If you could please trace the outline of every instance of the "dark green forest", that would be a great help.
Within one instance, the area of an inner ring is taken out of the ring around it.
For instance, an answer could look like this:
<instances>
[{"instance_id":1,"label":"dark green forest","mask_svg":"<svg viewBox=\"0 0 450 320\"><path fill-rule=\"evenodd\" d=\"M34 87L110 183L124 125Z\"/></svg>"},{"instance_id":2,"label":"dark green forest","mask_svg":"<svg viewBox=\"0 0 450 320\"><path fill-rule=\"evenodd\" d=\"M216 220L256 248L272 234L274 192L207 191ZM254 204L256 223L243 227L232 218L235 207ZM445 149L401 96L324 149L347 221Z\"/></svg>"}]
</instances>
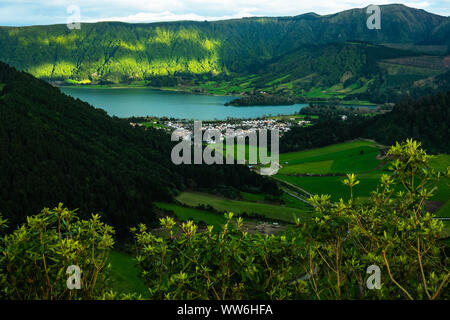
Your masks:
<instances>
[{"instance_id":1,"label":"dark green forest","mask_svg":"<svg viewBox=\"0 0 450 320\"><path fill-rule=\"evenodd\" d=\"M88 216L92 212L101 212L106 221L115 227L119 234L138 222L153 223L157 218L152 212L154 200L170 200L172 195L188 187L210 187L226 185L241 189L250 188L271 193L276 191L275 184L250 171L244 166L213 166L199 165L174 166L169 158L173 144L168 133L154 129L132 128L126 120L109 117L105 111L93 107L86 103L63 94L58 89L28 74L17 71L4 63L0 63L0 186L0 206L3 214L13 226L24 221L25 217L46 206L54 206L62 201L73 208L79 208L81 216Z\"/></svg>"},{"instance_id":2,"label":"dark green forest","mask_svg":"<svg viewBox=\"0 0 450 320\"><path fill-rule=\"evenodd\" d=\"M416 100L406 99L396 104L390 112L370 117L357 114L351 115L351 111L347 111L349 115L346 120L341 120L342 110L330 108L305 108L299 111L303 115L320 115L319 119L312 127L296 127L283 136L280 142L280 152L286 152L318 147L357 138L369 138L386 145L390 145L410 137L421 140L425 149L431 153L450 153L450 144L446 137L450 137L449 125L450 121L450 91L430 96L426 96Z\"/></svg>"},{"instance_id":3,"label":"dark green forest","mask_svg":"<svg viewBox=\"0 0 450 320\"><path fill-rule=\"evenodd\" d=\"M334 99L355 100L366 100L378 103L384 103L399 100L403 97L423 95L437 91L450 84L443 74L433 69L428 72L436 73L436 77L432 80L412 88L411 83L425 77L418 71L410 71L408 64L413 64L416 59L429 60L433 57L423 55L417 52L403 50L362 42L354 42L336 43L321 45L306 45L293 52L272 60L266 65L259 69L255 78L250 79L244 78L240 84L250 81L254 91L264 90L273 94L288 95L301 102L305 96L315 101ZM316 88L318 92L308 97L308 92ZM396 61L400 64L384 63L387 61ZM393 72L392 68L399 68Z\"/></svg>"}]
</instances>

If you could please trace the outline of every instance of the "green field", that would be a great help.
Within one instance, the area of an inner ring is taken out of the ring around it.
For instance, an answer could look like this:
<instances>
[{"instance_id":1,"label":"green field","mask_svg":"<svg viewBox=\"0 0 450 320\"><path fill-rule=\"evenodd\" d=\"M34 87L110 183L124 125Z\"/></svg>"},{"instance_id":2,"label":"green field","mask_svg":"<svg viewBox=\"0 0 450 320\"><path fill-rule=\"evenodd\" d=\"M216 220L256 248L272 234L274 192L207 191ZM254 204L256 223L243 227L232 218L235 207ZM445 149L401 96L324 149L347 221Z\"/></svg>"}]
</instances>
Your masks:
<instances>
[{"instance_id":1,"label":"green field","mask_svg":"<svg viewBox=\"0 0 450 320\"><path fill-rule=\"evenodd\" d=\"M284 120L282 121L292 120L292 119L297 121L302 120L303 120L307 117L311 118L312 119L319 119L319 116L315 115L308 115L298 114L294 114L292 115L283 115L271 116L267 117L267 119L278 120Z\"/></svg>"},{"instance_id":2,"label":"green field","mask_svg":"<svg viewBox=\"0 0 450 320\"><path fill-rule=\"evenodd\" d=\"M315 99L338 99L340 100L350 94L362 93L366 92L369 84L372 80L366 81L364 85L360 87L355 83L344 88L344 86L340 83L328 88L318 87L312 87L309 91L305 92L303 96L311 101L311 102ZM368 101L358 100L343 100L339 103L345 104L364 105L369 106L374 104Z\"/></svg>"},{"instance_id":3,"label":"green field","mask_svg":"<svg viewBox=\"0 0 450 320\"><path fill-rule=\"evenodd\" d=\"M304 151L293 152L281 154L280 157L283 161L290 161L318 156L321 156L334 153L345 150L352 149L358 147L362 147L366 146L373 147L377 145L375 142L363 140L356 140L358 141L353 141L336 144L320 148L313 149Z\"/></svg>"},{"instance_id":4,"label":"green field","mask_svg":"<svg viewBox=\"0 0 450 320\"><path fill-rule=\"evenodd\" d=\"M224 216L219 214L214 213L203 210L193 208L189 208L178 205L177 204L169 203L156 202L155 205L159 208L164 210L171 211L175 214L178 219L182 221L193 220L195 223L204 222L208 225L213 225L215 229L220 230L223 224L225 224L226 220Z\"/></svg>"},{"instance_id":5,"label":"green field","mask_svg":"<svg viewBox=\"0 0 450 320\"><path fill-rule=\"evenodd\" d=\"M256 214L264 216L270 219L275 219L288 222L293 222L293 213L300 218L309 214L309 208L306 204L303 208L271 204L249 201L232 200L217 196L198 192L183 192L175 199L180 202L189 206L208 205L212 206L215 210L225 212L232 212L236 214L241 214L246 213L249 215Z\"/></svg>"},{"instance_id":6,"label":"green field","mask_svg":"<svg viewBox=\"0 0 450 320\"><path fill-rule=\"evenodd\" d=\"M436 214L436 216L441 217L450 217L450 178L443 178L438 182L437 186L438 188L434 193L434 195L431 200L436 201L438 201L444 203L443 205Z\"/></svg>"},{"instance_id":7,"label":"green field","mask_svg":"<svg viewBox=\"0 0 450 320\"><path fill-rule=\"evenodd\" d=\"M148 122L143 122L142 125L147 128L151 128L149 127L156 128L166 128L166 126L162 124L158 123Z\"/></svg>"},{"instance_id":8,"label":"green field","mask_svg":"<svg viewBox=\"0 0 450 320\"><path fill-rule=\"evenodd\" d=\"M444 205L440 208L436 214L437 217L443 217L450 218L450 201L448 200L447 200ZM450 225L449 228L450 230Z\"/></svg>"},{"instance_id":9,"label":"green field","mask_svg":"<svg viewBox=\"0 0 450 320\"><path fill-rule=\"evenodd\" d=\"M342 183L345 178L344 173L356 173L360 184L354 188L354 197L367 198L377 187L384 168L380 160L376 159L379 149L376 143L368 141L353 141L311 150L281 154L280 161L282 168L276 176L276 178L301 188L312 194L329 194L332 200L348 199L350 195L349 188ZM437 188L431 200L443 203L442 207L437 211L436 216L443 217L450 217L450 179L444 177L437 184ZM450 164L450 155L442 154L434 157L430 163L434 169L445 171ZM318 176L325 174L338 174L333 176ZM313 176L298 176L304 174L310 174Z\"/></svg>"},{"instance_id":10,"label":"green field","mask_svg":"<svg viewBox=\"0 0 450 320\"><path fill-rule=\"evenodd\" d=\"M297 208L301 210L306 212L310 210L310 206L299 200L285 193L278 197L275 197L282 202L286 207ZM263 203L267 203L266 197L270 196L266 194L255 194L253 193L241 192L241 194L243 201L258 202Z\"/></svg>"},{"instance_id":11,"label":"green field","mask_svg":"<svg viewBox=\"0 0 450 320\"><path fill-rule=\"evenodd\" d=\"M247 143L244 145L239 145L235 142L233 150L229 149L226 147L226 143L220 144L222 143L211 144L207 145L211 148L216 150L216 152L224 151L224 149L227 156L232 156L234 160L238 159L237 153L238 153L238 147L242 148L245 147L245 158L243 159L239 159L240 160L245 160L245 163L250 164L255 164L259 163L260 159L260 158L259 154L260 150L266 154L267 154L267 149L265 148L261 148L258 146L251 146ZM256 156L256 162L251 161L253 162L250 163L250 152L251 154ZM219 150L220 147L222 147L222 150ZM270 156L270 153L266 156Z\"/></svg>"},{"instance_id":12,"label":"green field","mask_svg":"<svg viewBox=\"0 0 450 320\"><path fill-rule=\"evenodd\" d=\"M279 171L280 174L304 174L308 173L319 174L323 174L331 172L331 167L333 163L333 160L326 160L322 161L317 161L302 163L301 164L287 165L283 166Z\"/></svg>"},{"instance_id":13,"label":"green field","mask_svg":"<svg viewBox=\"0 0 450 320\"><path fill-rule=\"evenodd\" d=\"M277 175L277 178L290 183L303 189L304 189L312 194L326 194L330 195L333 201L337 201L342 198L342 199L346 200L350 198L350 193L349 188L342 183L345 177L337 176L311 177L302 177L281 175ZM376 174L368 174L358 175L357 178L361 183L355 187L353 191L354 196L357 197L366 198L370 196L370 192L376 189L376 187L379 181L379 175L375 173Z\"/></svg>"},{"instance_id":14,"label":"green field","mask_svg":"<svg viewBox=\"0 0 450 320\"><path fill-rule=\"evenodd\" d=\"M446 171L447 169L450 165L450 155L444 154L441 154L434 156L432 160L430 162L431 166L436 169L442 171Z\"/></svg>"},{"instance_id":15,"label":"green field","mask_svg":"<svg viewBox=\"0 0 450 320\"><path fill-rule=\"evenodd\" d=\"M111 266L111 270L110 274L112 290L117 292L130 293L135 293L139 294L144 298L149 298L148 290L145 285L141 278L139 278L139 271L135 264L134 258L130 255L117 251L111 251L109 255L108 261Z\"/></svg>"},{"instance_id":16,"label":"green field","mask_svg":"<svg viewBox=\"0 0 450 320\"><path fill-rule=\"evenodd\" d=\"M379 148L376 143L368 141L352 141L317 149L283 154L280 155L280 163L282 167L278 174L303 174L307 173L314 174L339 173L351 173L367 172L376 169L381 161L376 158L379 152Z\"/></svg>"},{"instance_id":17,"label":"green field","mask_svg":"<svg viewBox=\"0 0 450 320\"><path fill-rule=\"evenodd\" d=\"M258 194L245 192L241 192L241 195L244 201L259 202L264 201L265 197L265 194Z\"/></svg>"}]
</instances>

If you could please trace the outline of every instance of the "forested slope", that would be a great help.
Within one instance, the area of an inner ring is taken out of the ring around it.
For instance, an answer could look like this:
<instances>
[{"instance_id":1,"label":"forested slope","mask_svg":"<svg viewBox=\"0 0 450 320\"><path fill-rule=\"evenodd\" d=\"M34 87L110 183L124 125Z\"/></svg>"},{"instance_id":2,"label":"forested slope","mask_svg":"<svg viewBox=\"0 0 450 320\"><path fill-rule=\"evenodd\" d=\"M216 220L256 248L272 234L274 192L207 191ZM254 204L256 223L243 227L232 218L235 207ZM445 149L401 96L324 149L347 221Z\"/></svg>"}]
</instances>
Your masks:
<instances>
[{"instance_id":1,"label":"forested slope","mask_svg":"<svg viewBox=\"0 0 450 320\"><path fill-rule=\"evenodd\" d=\"M321 16L313 14L306 14L293 17L269 18L249 18L212 22L173 22L167 23L133 24L110 22L87 24L82 24L80 30L70 30L64 25L24 27L0 27L0 60L38 77L55 80L64 79L122 82L132 79L144 79L154 76L181 74L195 75L204 74L253 73L269 61L298 49L307 44L326 44L351 40L368 41L379 44L386 43L420 43L428 39L430 34L436 35L430 43L446 45L448 37L441 37L447 18L401 5L381 6L383 23L381 30L369 30L366 26L367 14L365 8L350 10L331 15Z\"/></svg>"},{"instance_id":2,"label":"forested slope","mask_svg":"<svg viewBox=\"0 0 450 320\"><path fill-rule=\"evenodd\" d=\"M310 127L302 127L294 128L282 137L280 144L280 152L287 152L329 145L335 143L358 138L368 138L387 145L391 145L409 138L413 138L421 141L428 152L433 153L450 153L450 131L449 127L450 119L450 91L430 96L426 96L415 100L411 99L404 100L396 104L391 112L375 116L371 118L359 116L350 117L343 122L338 113L327 116L322 115L318 123Z\"/></svg>"},{"instance_id":3,"label":"forested slope","mask_svg":"<svg viewBox=\"0 0 450 320\"><path fill-rule=\"evenodd\" d=\"M11 221L11 226L46 206L52 207L61 202L72 208L79 208L83 217L93 212L102 212L106 220L120 232L139 222L153 222L156 217L152 212L154 200L169 200L176 191L190 186L211 187L222 184L242 188L247 186L268 191L275 191L275 185L248 170L245 166L174 166L170 158L172 145L169 134L153 129L132 128L127 121L109 117L106 112L63 94L56 88L27 74L19 72L0 62L0 212Z\"/></svg>"}]
</instances>

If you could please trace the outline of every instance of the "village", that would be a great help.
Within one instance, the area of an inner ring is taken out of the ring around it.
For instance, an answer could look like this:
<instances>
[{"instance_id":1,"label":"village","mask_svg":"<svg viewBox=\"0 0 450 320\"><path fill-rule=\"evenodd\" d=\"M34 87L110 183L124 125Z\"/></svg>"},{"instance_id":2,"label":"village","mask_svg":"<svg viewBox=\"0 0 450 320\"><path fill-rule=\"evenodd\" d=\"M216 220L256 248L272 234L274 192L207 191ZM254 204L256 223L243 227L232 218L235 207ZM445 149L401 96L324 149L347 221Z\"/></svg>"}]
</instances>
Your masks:
<instances>
[{"instance_id":1,"label":"village","mask_svg":"<svg viewBox=\"0 0 450 320\"><path fill-rule=\"evenodd\" d=\"M235 119L208 121L203 122L201 128L202 131L211 132L219 132L220 141L223 141L227 131L232 132L232 137L247 136L254 131L263 130L279 130L280 136L291 130L292 127L297 126L303 126L310 125L311 121L305 120L298 120L294 115L290 118L276 119L265 118L267 119L255 119L243 120ZM145 118L145 121L130 122L130 125L134 127L138 126L148 128L152 127L158 129L167 131L169 133L173 133L181 139L186 140L191 140L194 127L194 121L182 119L173 119ZM215 143L220 142L208 137L207 142L210 143Z\"/></svg>"}]
</instances>

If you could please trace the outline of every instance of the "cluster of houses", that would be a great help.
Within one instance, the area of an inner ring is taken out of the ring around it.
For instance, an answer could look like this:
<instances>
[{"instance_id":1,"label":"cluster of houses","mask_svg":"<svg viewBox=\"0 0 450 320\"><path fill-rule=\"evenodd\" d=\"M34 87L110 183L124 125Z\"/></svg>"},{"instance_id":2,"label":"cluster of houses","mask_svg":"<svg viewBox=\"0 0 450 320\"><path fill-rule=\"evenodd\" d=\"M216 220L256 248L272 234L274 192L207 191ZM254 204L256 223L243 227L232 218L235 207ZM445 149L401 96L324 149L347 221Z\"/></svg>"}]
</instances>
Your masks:
<instances>
[{"instance_id":1,"label":"cluster of houses","mask_svg":"<svg viewBox=\"0 0 450 320\"><path fill-rule=\"evenodd\" d=\"M140 127L144 125L142 123L130 122L130 126L135 127L137 126Z\"/></svg>"},{"instance_id":2,"label":"cluster of houses","mask_svg":"<svg viewBox=\"0 0 450 320\"><path fill-rule=\"evenodd\" d=\"M267 131L278 129L280 135L290 130L291 123L268 119L263 120L244 120L236 122L226 121L221 122L219 121L202 123L201 131L205 132L204 139L207 143L213 143L222 142L225 136L231 137L233 138L241 136L248 136L258 130L266 129ZM168 121L164 123L164 124L171 133L172 131L175 135L184 140L189 140L192 138L192 134L194 127L194 122Z\"/></svg>"},{"instance_id":3,"label":"cluster of houses","mask_svg":"<svg viewBox=\"0 0 450 320\"><path fill-rule=\"evenodd\" d=\"M299 122L298 120L298 125L301 126L306 125L311 123L311 121L305 120L300 120Z\"/></svg>"}]
</instances>

